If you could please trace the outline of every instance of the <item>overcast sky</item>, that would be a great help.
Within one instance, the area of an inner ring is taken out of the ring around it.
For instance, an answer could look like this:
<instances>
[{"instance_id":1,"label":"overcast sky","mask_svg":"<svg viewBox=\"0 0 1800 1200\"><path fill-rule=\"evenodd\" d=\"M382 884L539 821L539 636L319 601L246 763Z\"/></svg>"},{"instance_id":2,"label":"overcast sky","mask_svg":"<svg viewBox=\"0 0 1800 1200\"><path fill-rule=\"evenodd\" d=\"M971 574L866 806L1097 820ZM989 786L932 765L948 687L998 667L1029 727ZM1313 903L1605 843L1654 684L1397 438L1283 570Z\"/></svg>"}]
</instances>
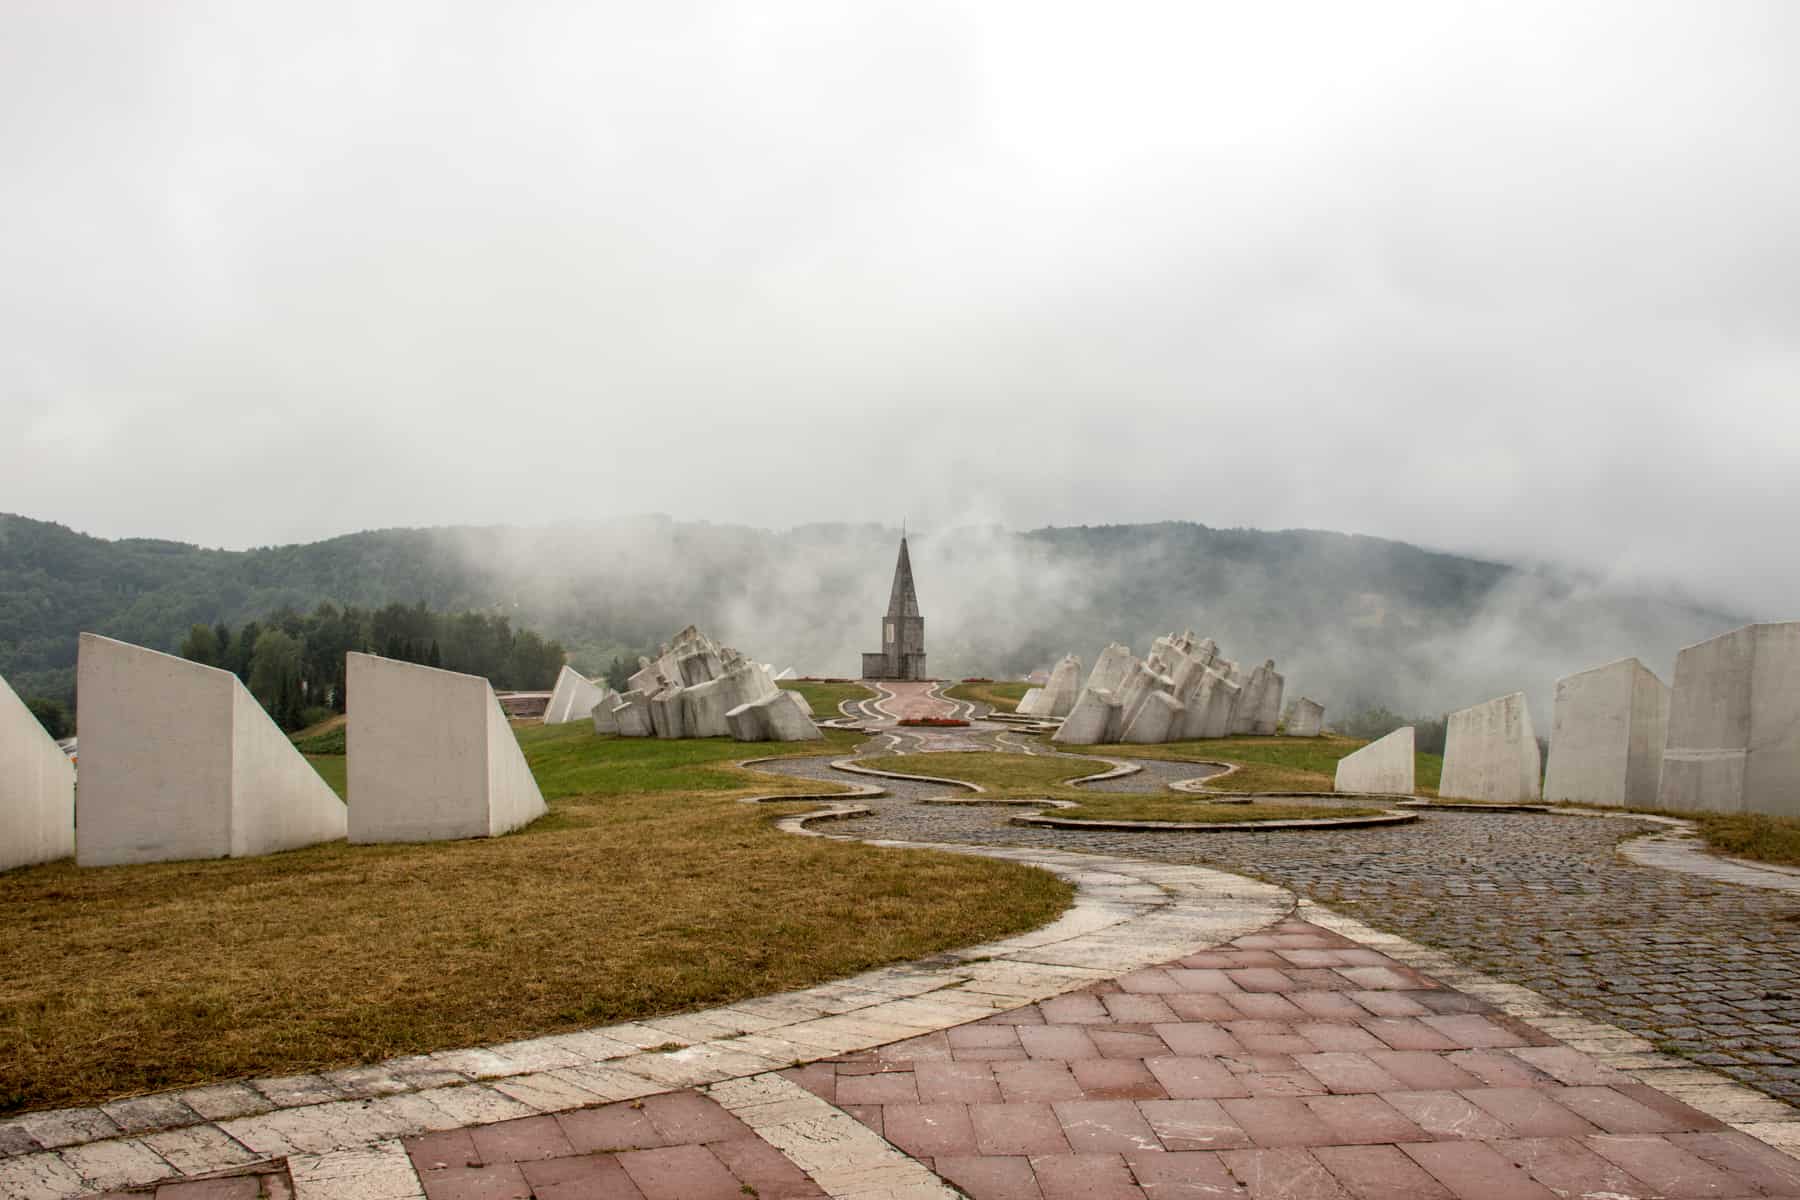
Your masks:
<instances>
[{"instance_id":1,"label":"overcast sky","mask_svg":"<svg viewBox=\"0 0 1800 1200\"><path fill-rule=\"evenodd\" d=\"M1358 531L1514 559L1540 557L1676 583L1759 616L1800 617L1800 4L1738 0L1372 4L704 3L0 3L0 507L105 536L150 535L239 548L391 525L524 522L641 512L781 527L817 519L1068 524L1160 520Z\"/></svg>"}]
</instances>

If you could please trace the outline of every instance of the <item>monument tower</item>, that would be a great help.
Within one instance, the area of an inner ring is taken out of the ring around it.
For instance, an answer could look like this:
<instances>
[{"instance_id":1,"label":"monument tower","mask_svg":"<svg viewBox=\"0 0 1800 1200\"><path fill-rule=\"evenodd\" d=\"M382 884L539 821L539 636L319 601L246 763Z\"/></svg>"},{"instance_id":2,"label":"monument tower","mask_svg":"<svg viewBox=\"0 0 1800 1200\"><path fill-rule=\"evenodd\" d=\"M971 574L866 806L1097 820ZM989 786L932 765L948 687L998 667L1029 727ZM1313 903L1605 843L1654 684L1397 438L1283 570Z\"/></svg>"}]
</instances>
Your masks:
<instances>
[{"instance_id":1,"label":"monument tower","mask_svg":"<svg viewBox=\"0 0 1800 1200\"><path fill-rule=\"evenodd\" d=\"M922 680L928 678L923 632L924 622L919 610L906 538L903 532L887 611L882 622L882 652L863 654L862 679Z\"/></svg>"}]
</instances>

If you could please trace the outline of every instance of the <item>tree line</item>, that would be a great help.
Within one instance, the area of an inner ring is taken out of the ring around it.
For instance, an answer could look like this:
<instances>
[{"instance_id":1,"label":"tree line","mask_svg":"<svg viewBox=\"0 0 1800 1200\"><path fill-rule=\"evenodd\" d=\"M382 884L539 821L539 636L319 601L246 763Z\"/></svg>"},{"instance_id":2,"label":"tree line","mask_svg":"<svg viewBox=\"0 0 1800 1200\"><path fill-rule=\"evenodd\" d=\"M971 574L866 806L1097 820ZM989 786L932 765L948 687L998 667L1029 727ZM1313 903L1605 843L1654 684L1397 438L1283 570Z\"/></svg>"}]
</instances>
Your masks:
<instances>
[{"instance_id":1,"label":"tree line","mask_svg":"<svg viewBox=\"0 0 1800 1200\"><path fill-rule=\"evenodd\" d=\"M484 677L501 690L539 690L551 687L566 657L563 646L530 630L513 630L509 617L479 612L439 613L419 603L410 606L397 603L373 610L324 602L307 615L283 608L260 621L250 620L234 631L226 623L192 625L177 653L192 661L233 671L284 730L299 729L346 709L345 653L359 651Z\"/></svg>"}]
</instances>

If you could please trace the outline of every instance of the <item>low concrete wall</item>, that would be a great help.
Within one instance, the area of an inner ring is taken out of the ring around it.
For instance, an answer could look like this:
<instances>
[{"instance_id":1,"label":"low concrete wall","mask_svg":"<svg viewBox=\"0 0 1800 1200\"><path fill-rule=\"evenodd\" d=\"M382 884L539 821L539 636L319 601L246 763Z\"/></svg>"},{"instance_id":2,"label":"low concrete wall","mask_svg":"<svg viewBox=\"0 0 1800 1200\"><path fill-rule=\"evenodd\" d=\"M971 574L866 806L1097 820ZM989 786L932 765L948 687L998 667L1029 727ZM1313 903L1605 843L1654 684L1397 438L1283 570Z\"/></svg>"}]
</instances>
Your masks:
<instances>
[{"instance_id":1,"label":"low concrete wall","mask_svg":"<svg viewBox=\"0 0 1800 1200\"><path fill-rule=\"evenodd\" d=\"M358 653L347 655L348 775L351 800L349 834L351 842L414 842L490 836L520 827L546 812L546 805L486 679Z\"/></svg>"},{"instance_id":2,"label":"low concrete wall","mask_svg":"<svg viewBox=\"0 0 1800 1200\"><path fill-rule=\"evenodd\" d=\"M0 678L0 870L66 858L75 853L74 800L75 772L67 757L5 680Z\"/></svg>"},{"instance_id":3,"label":"low concrete wall","mask_svg":"<svg viewBox=\"0 0 1800 1200\"><path fill-rule=\"evenodd\" d=\"M346 829L346 808L232 673L84 632L79 651L80 803L76 861L85 866L264 854L342 838Z\"/></svg>"}]
</instances>

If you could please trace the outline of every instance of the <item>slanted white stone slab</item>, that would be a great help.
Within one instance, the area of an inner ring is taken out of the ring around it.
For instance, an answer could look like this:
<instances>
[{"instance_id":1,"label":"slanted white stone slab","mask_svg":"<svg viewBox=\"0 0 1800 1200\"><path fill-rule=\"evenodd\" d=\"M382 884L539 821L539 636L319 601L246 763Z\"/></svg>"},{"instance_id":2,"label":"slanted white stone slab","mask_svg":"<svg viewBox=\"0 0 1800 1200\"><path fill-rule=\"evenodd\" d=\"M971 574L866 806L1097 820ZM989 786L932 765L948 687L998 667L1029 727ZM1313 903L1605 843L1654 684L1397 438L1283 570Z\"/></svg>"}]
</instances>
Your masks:
<instances>
[{"instance_id":1,"label":"slanted white stone slab","mask_svg":"<svg viewBox=\"0 0 1800 1200\"><path fill-rule=\"evenodd\" d=\"M1669 719L1670 689L1636 658L1629 658L1562 678L1556 685L1552 732L1544 788L1544 799L1614 806L1655 807Z\"/></svg>"},{"instance_id":2,"label":"slanted white stone slab","mask_svg":"<svg viewBox=\"0 0 1800 1200\"><path fill-rule=\"evenodd\" d=\"M589 719L595 706L605 697L605 690L581 675L568 665L564 665L558 675L551 698L547 706L544 719L546 725L567 723Z\"/></svg>"},{"instance_id":3,"label":"slanted white stone slab","mask_svg":"<svg viewBox=\"0 0 1800 1200\"><path fill-rule=\"evenodd\" d=\"M1091 687L1084 687L1073 710L1052 738L1053 743L1080 745L1100 744L1109 740L1110 732L1117 721L1120 709L1111 692Z\"/></svg>"},{"instance_id":4,"label":"slanted white stone slab","mask_svg":"<svg viewBox=\"0 0 1800 1200\"><path fill-rule=\"evenodd\" d=\"M1448 720L1446 750L1439 792L1442 797L1509 803L1536 800L1540 794L1540 755L1524 693L1514 693L1451 714Z\"/></svg>"},{"instance_id":5,"label":"slanted white stone slab","mask_svg":"<svg viewBox=\"0 0 1800 1200\"><path fill-rule=\"evenodd\" d=\"M1286 727L1286 735L1297 737L1318 737L1321 731L1325 706L1303 696L1296 704Z\"/></svg>"},{"instance_id":6,"label":"slanted white stone slab","mask_svg":"<svg viewBox=\"0 0 1800 1200\"><path fill-rule=\"evenodd\" d=\"M740 741L802 741L819 739L823 736L803 707L803 699L794 693L779 691L774 695L738 706L727 713L727 723L731 736Z\"/></svg>"},{"instance_id":7,"label":"slanted white stone slab","mask_svg":"<svg viewBox=\"0 0 1800 1200\"><path fill-rule=\"evenodd\" d=\"M1760 813L1800 817L1800 622L1754 624L1682 650L1677 658L1657 807L1680 810Z\"/></svg>"},{"instance_id":8,"label":"slanted white stone slab","mask_svg":"<svg viewBox=\"0 0 1800 1200\"><path fill-rule=\"evenodd\" d=\"M1162 691L1153 691L1146 696L1130 725L1121 736L1122 742L1138 744L1159 744L1173 739L1171 731L1180 729L1186 709L1173 695Z\"/></svg>"},{"instance_id":9,"label":"slanted white stone slab","mask_svg":"<svg viewBox=\"0 0 1800 1200\"><path fill-rule=\"evenodd\" d=\"M1336 791L1346 793L1411 794L1415 788L1415 727L1407 726L1396 730L1338 761L1334 785Z\"/></svg>"},{"instance_id":10,"label":"slanted white stone slab","mask_svg":"<svg viewBox=\"0 0 1800 1200\"><path fill-rule=\"evenodd\" d=\"M1022 698L1016 703L1015 710L1016 714L1031 716L1045 715L1037 712L1037 706L1044 693L1043 687L1033 687L1028 689Z\"/></svg>"},{"instance_id":11,"label":"slanted white stone slab","mask_svg":"<svg viewBox=\"0 0 1800 1200\"><path fill-rule=\"evenodd\" d=\"M1061 660L1053 670L1048 681L1042 689L1038 704L1034 711L1035 715L1053 718L1067 717L1072 711L1081 687L1082 662L1071 654Z\"/></svg>"},{"instance_id":12,"label":"slanted white stone slab","mask_svg":"<svg viewBox=\"0 0 1800 1200\"><path fill-rule=\"evenodd\" d=\"M619 735L627 737L649 737L654 735L649 697L644 693L634 689L621 694L612 711L617 721Z\"/></svg>"},{"instance_id":13,"label":"slanted white stone slab","mask_svg":"<svg viewBox=\"0 0 1800 1200\"><path fill-rule=\"evenodd\" d=\"M487 679L359 653L347 655L349 836L353 843L434 841L493 836L521 827L545 813L546 804Z\"/></svg>"},{"instance_id":14,"label":"slanted white stone slab","mask_svg":"<svg viewBox=\"0 0 1800 1200\"><path fill-rule=\"evenodd\" d=\"M74 853L74 770L67 757L5 680L0 678L0 870L69 857Z\"/></svg>"},{"instance_id":15,"label":"slanted white stone slab","mask_svg":"<svg viewBox=\"0 0 1800 1200\"><path fill-rule=\"evenodd\" d=\"M259 855L343 838L346 830L346 807L232 673L85 632L79 641L78 716L80 731L80 827L76 859L82 866Z\"/></svg>"},{"instance_id":16,"label":"slanted white stone slab","mask_svg":"<svg viewBox=\"0 0 1800 1200\"><path fill-rule=\"evenodd\" d=\"M1116 693L1134 666L1136 661L1128 647L1117 643L1111 643L1102 651L1084 686L1089 689Z\"/></svg>"},{"instance_id":17,"label":"slanted white stone slab","mask_svg":"<svg viewBox=\"0 0 1800 1200\"><path fill-rule=\"evenodd\" d=\"M1185 715L1183 736L1189 739L1204 738L1222 738L1229 735L1241 696L1241 688L1227 679L1222 673L1208 667Z\"/></svg>"},{"instance_id":18,"label":"slanted white stone slab","mask_svg":"<svg viewBox=\"0 0 1800 1200\"><path fill-rule=\"evenodd\" d=\"M609 688L591 710L591 719L595 734L619 734L621 730L619 718L616 711L621 702L620 694Z\"/></svg>"}]
</instances>

